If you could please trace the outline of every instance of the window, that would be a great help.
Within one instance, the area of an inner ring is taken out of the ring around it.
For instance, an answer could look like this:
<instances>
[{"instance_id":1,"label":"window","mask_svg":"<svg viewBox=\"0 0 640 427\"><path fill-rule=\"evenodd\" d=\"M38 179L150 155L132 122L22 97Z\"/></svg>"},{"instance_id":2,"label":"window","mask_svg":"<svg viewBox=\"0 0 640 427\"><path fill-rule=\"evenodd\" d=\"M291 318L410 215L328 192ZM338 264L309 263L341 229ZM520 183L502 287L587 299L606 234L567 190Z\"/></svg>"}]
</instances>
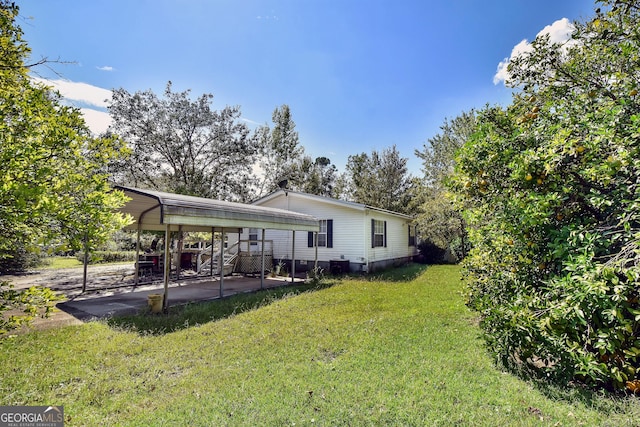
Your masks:
<instances>
[{"instance_id":1,"label":"window","mask_svg":"<svg viewBox=\"0 0 640 427\"><path fill-rule=\"evenodd\" d=\"M321 220L319 221L320 229L317 236L317 246L320 247L326 247L327 239L327 220Z\"/></svg>"},{"instance_id":2,"label":"window","mask_svg":"<svg viewBox=\"0 0 640 427\"><path fill-rule=\"evenodd\" d=\"M315 242L319 248L320 247L333 248L333 219L329 219L325 220L319 220L319 231L317 234L317 239ZM314 247L314 233L309 231L308 236L308 247Z\"/></svg>"},{"instance_id":3,"label":"window","mask_svg":"<svg viewBox=\"0 0 640 427\"><path fill-rule=\"evenodd\" d=\"M408 246L415 246L416 244L416 231L415 227L410 224L408 226Z\"/></svg>"},{"instance_id":4,"label":"window","mask_svg":"<svg viewBox=\"0 0 640 427\"><path fill-rule=\"evenodd\" d=\"M249 236L250 246L257 246L258 244L258 229L254 228L250 228L249 231Z\"/></svg>"},{"instance_id":5,"label":"window","mask_svg":"<svg viewBox=\"0 0 640 427\"><path fill-rule=\"evenodd\" d=\"M372 232L371 237L372 247L386 247L386 221L372 219Z\"/></svg>"}]
</instances>

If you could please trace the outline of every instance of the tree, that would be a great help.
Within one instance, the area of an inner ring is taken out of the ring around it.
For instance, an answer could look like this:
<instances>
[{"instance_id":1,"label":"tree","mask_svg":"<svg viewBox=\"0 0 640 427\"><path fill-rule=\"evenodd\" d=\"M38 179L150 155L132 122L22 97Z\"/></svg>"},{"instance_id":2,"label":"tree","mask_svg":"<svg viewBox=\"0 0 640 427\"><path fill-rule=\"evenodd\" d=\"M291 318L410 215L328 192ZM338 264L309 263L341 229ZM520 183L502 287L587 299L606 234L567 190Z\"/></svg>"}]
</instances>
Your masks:
<instances>
[{"instance_id":1,"label":"tree","mask_svg":"<svg viewBox=\"0 0 640 427\"><path fill-rule=\"evenodd\" d=\"M640 12L636 1L602 1L592 20L576 22L571 42L562 45L549 43L547 36L535 39L531 51L515 59L509 67L510 85L519 89L508 108L487 107L479 113L476 132L458 154L452 186L469 222L473 249L465 264L470 287L468 304L480 312L488 345L501 363L512 369L560 382L577 381L604 388L637 390L640 385L640 202L640 161L638 141L640 137L640 72L638 67Z\"/></svg>"},{"instance_id":2,"label":"tree","mask_svg":"<svg viewBox=\"0 0 640 427\"><path fill-rule=\"evenodd\" d=\"M4 1L0 5L1 44L0 75L0 133L2 140L0 147L0 169L2 184L0 191L0 258L10 258L17 242L24 243L31 247L56 240L74 246L74 230L91 228L96 240L104 239L113 229L121 227L124 217L112 211L124 203L124 194L112 191L104 168L107 162L125 155L121 142L116 138L93 138L78 109L62 105L59 94L42 85L34 84L29 77L29 69L24 63L30 49L22 39L22 31L15 23L18 7Z\"/></svg>"},{"instance_id":3,"label":"tree","mask_svg":"<svg viewBox=\"0 0 640 427\"><path fill-rule=\"evenodd\" d=\"M125 198L121 192L111 191L104 168L107 162L123 155L124 151L120 140L116 138L93 138L78 109L63 105L58 94L46 87L32 82L26 60L30 50L22 37L22 31L15 21L19 11L13 2L0 1L0 140L0 251L0 261L12 259L16 252L23 249L34 250L45 244L53 242L68 246L78 246L77 233L85 234L83 240L93 244L104 240L113 230L123 226L127 219L113 211L124 204ZM15 327L34 314L38 307L45 306L49 308L53 295L45 290L33 288L24 293L13 292L3 281L0 285L0 312L17 307L28 309L26 317L3 319L0 326L3 331Z\"/></svg>"},{"instance_id":4,"label":"tree","mask_svg":"<svg viewBox=\"0 0 640 427\"><path fill-rule=\"evenodd\" d=\"M111 166L115 179L122 184L196 196L238 201L245 201L251 198L250 187L253 182L252 167L255 162L258 151L246 125L239 122L240 107L226 107L219 111L211 110L212 94L205 94L194 100L189 99L190 91L174 92L169 81L162 99L150 90L131 94L123 88L114 91L111 103L108 108L113 120L111 131L118 134L128 142L132 153L131 157L125 161Z\"/></svg>"},{"instance_id":5,"label":"tree","mask_svg":"<svg viewBox=\"0 0 640 427\"><path fill-rule=\"evenodd\" d=\"M371 154L363 153L348 156L346 170L341 179L341 187L344 188L342 197L352 201L397 212L405 213L409 211L412 189L412 176L408 173L407 158L402 158L395 145L385 149L380 153L374 149Z\"/></svg>"},{"instance_id":6,"label":"tree","mask_svg":"<svg viewBox=\"0 0 640 427\"><path fill-rule=\"evenodd\" d=\"M429 241L442 250L447 251L457 259L461 259L464 255L466 250L464 221L459 210L455 208L446 194L446 181L454 172L456 152L463 146L472 135L476 123L474 110L463 113L452 120L446 120L440 128L442 132L427 140L428 144L424 144L422 150L415 150L416 156L422 160L423 164L422 170L424 174L421 202L417 208L417 226L422 238Z\"/></svg>"},{"instance_id":7,"label":"tree","mask_svg":"<svg viewBox=\"0 0 640 427\"><path fill-rule=\"evenodd\" d=\"M314 160L309 156L305 155L302 160L297 166L294 173L296 178L292 189L301 191L306 193L329 197L333 197L333 189L337 172L335 165L332 165L330 159L326 157L319 157Z\"/></svg>"},{"instance_id":8,"label":"tree","mask_svg":"<svg viewBox=\"0 0 640 427\"><path fill-rule=\"evenodd\" d=\"M415 155L422 160L425 184L430 188L444 189L445 180L454 172L455 160L456 153L466 142L474 131L476 122L474 109L463 113L451 120L446 119L444 123L440 128L441 132L428 139L427 144L423 144L422 150L415 150Z\"/></svg>"},{"instance_id":9,"label":"tree","mask_svg":"<svg viewBox=\"0 0 640 427\"><path fill-rule=\"evenodd\" d=\"M288 105L284 104L275 109L272 115L273 129L266 125L261 126L256 132L261 150L261 157L259 164L263 177L258 193L262 195L277 190L280 183L287 181L288 185L297 185L300 180L300 165L304 157L304 149L299 143L299 136Z\"/></svg>"}]
</instances>

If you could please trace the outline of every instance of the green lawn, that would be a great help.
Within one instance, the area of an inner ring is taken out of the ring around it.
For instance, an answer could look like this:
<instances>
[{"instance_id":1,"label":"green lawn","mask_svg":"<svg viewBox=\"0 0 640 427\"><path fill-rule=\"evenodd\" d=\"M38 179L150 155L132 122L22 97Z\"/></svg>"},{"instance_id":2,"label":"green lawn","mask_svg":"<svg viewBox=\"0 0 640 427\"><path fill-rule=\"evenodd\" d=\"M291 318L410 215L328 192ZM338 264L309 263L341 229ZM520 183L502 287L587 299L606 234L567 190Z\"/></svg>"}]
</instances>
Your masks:
<instances>
[{"instance_id":1,"label":"green lawn","mask_svg":"<svg viewBox=\"0 0 640 427\"><path fill-rule=\"evenodd\" d=\"M53 257L49 257L44 259L44 264L39 268L44 269L54 269L75 268L83 267L83 263L74 256L67 256L69 257L61 256L55 256ZM90 268L95 265L99 266L123 264L131 264L135 261L121 261L123 262L102 263L89 265L89 269Z\"/></svg>"},{"instance_id":2,"label":"green lawn","mask_svg":"<svg viewBox=\"0 0 640 427\"><path fill-rule=\"evenodd\" d=\"M538 387L496 369L483 348L475 318L463 305L458 267L435 266L416 276L415 267L372 279L346 279L325 287L288 293L226 300L226 309L215 309L215 302L198 308L198 318L190 318L189 309L175 311L170 320L175 327L167 327L166 320L94 322L79 326L26 334L0 341L0 405L64 405L66 425L210 426L261 425L269 426L304 425L333 426L339 425L494 426L506 425L525 426L637 426L640 419L640 399L614 399L592 394ZM211 309L209 318L201 313Z\"/></svg>"},{"instance_id":3,"label":"green lawn","mask_svg":"<svg viewBox=\"0 0 640 427\"><path fill-rule=\"evenodd\" d=\"M57 269L68 268L81 267L84 265L75 257L54 256L56 257L51 257L45 258L44 262L41 268L48 269Z\"/></svg>"}]
</instances>

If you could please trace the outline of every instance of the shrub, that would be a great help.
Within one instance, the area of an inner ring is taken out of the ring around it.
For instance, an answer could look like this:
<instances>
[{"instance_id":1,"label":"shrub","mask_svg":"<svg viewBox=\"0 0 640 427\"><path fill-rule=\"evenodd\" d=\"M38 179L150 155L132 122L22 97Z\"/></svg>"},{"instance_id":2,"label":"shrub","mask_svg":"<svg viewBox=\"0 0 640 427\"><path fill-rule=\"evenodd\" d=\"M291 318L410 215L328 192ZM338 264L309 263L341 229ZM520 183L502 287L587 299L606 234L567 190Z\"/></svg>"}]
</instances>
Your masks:
<instances>
[{"instance_id":1,"label":"shrub","mask_svg":"<svg viewBox=\"0 0 640 427\"><path fill-rule=\"evenodd\" d=\"M99 264L130 261L135 262L136 251L94 251L89 254L88 264ZM76 257L80 262L84 262L84 252L77 252Z\"/></svg>"},{"instance_id":2,"label":"shrub","mask_svg":"<svg viewBox=\"0 0 640 427\"><path fill-rule=\"evenodd\" d=\"M50 289L41 287L34 287L21 291L15 290L12 285L6 282L0 282L0 337L2 337L12 330L16 329L23 325L29 324L36 316L41 315L47 317L53 309L55 302L63 299Z\"/></svg>"},{"instance_id":3,"label":"shrub","mask_svg":"<svg viewBox=\"0 0 640 427\"><path fill-rule=\"evenodd\" d=\"M418 244L418 249L420 256L420 261L429 264L440 264L444 262L444 258L446 253L445 249L441 248L432 242L428 240L424 240Z\"/></svg>"},{"instance_id":4,"label":"shrub","mask_svg":"<svg viewBox=\"0 0 640 427\"><path fill-rule=\"evenodd\" d=\"M479 115L476 131L458 155L456 173L450 184L457 195L458 206L464 208L473 249L464 264L469 285L468 304L482 315L481 323L489 348L501 363L514 370L565 383L575 381L602 388L636 390L640 381L640 158L640 76L637 65L640 39L634 36L640 26L640 10L634 7L619 7L623 2L601 2L611 9L599 11L594 19L576 25L571 46L550 45L545 37L534 40L533 50L515 59L509 68L511 83L522 88L508 108L486 107Z\"/></svg>"},{"instance_id":5,"label":"shrub","mask_svg":"<svg viewBox=\"0 0 640 427\"><path fill-rule=\"evenodd\" d=\"M9 251L10 255L2 257L0 257L0 274L5 274L20 273L39 266L42 262L42 258L38 253L27 250L23 245L14 245L14 247Z\"/></svg>"}]
</instances>

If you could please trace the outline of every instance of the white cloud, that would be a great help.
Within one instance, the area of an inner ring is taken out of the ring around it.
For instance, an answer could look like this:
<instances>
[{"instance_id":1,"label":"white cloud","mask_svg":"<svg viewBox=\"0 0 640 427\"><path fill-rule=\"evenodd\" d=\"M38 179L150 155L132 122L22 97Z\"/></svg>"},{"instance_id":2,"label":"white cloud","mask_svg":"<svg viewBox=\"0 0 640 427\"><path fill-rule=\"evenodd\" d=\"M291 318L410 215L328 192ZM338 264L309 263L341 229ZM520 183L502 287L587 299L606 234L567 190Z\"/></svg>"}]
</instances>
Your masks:
<instances>
[{"instance_id":1,"label":"white cloud","mask_svg":"<svg viewBox=\"0 0 640 427\"><path fill-rule=\"evenodd\" d=\"M99 66L101 67L96 67L97 69L102 71L106 71L111 72L109 71L114 71L114 68L111 66Z\"/></svg>"},{"instance_id":2,"label":"white cloud","mask_svg":"<svg viewBox=\"0 0 640 427\"><path fill-rule=\"evenodd\" d=\"M569 42L575 26L566 18L563 18L550 25L545 26L536 36L537 37L545 35L549 35L549 42L553 44L563 44L567 48L574 43ZM494 84L508 80L509 76L507 68L512 59L524 53L532 51L532 45L525 39L524 39L513 48L510 56L502 61L498 64L497 71L493 79Z\"/></svg>"},{"instance_id":3,"label":"white cloud","mask_svg":"<svg viewBox=\"0 0 640 427\"><path fill-rule=\"evenodd\" d=\"M56 90L66 99L74 101L78 101L93 106L103 108L107 108L107 101L112 98L112 91L85 83L68 81L63 79L53 80L48 80L35 77L32 79L35 81L52 87Z\"/></svg>"},{"instance_id":4,"label":"white cloud","mask_svg":"<svg viewBox=\"0 0 640 427\"><path fill-rule=\"evenodd\" d=\"M112 122L111 116L106 112L96 110L87 108L81 108L80 110L84 117L86 123L89 128L93 133L97 135L105 132L111 124Z\"/></svg>"},{"instance_id":5,"label":"white cloud","mask_svg":"<svg viewBox=\"0 0 640 427\"><path fill-rule=\"evenodd\" d=\"M85 83L71 81L62 79L54 80L43 79L36 77L31 77L35 82L40 83L53 88L61 94L64 100L71 105L82 104L78 105L87 125L92 132L97 135L105 132L112 122L110 115L106 111L107 103L112 97L112 91Z\"/></svg>"},{"instance_id":6,"label":"white cloud","mask_svg":"<svg viewBox=\"0 0 640 427\"><path fill-rule=\"evenodd\" d=\"M247 118L241 117L240 120L250 124L253 125L261 125L261 123L259 123L253 120Z\"/></svg>"}]
</instances>

